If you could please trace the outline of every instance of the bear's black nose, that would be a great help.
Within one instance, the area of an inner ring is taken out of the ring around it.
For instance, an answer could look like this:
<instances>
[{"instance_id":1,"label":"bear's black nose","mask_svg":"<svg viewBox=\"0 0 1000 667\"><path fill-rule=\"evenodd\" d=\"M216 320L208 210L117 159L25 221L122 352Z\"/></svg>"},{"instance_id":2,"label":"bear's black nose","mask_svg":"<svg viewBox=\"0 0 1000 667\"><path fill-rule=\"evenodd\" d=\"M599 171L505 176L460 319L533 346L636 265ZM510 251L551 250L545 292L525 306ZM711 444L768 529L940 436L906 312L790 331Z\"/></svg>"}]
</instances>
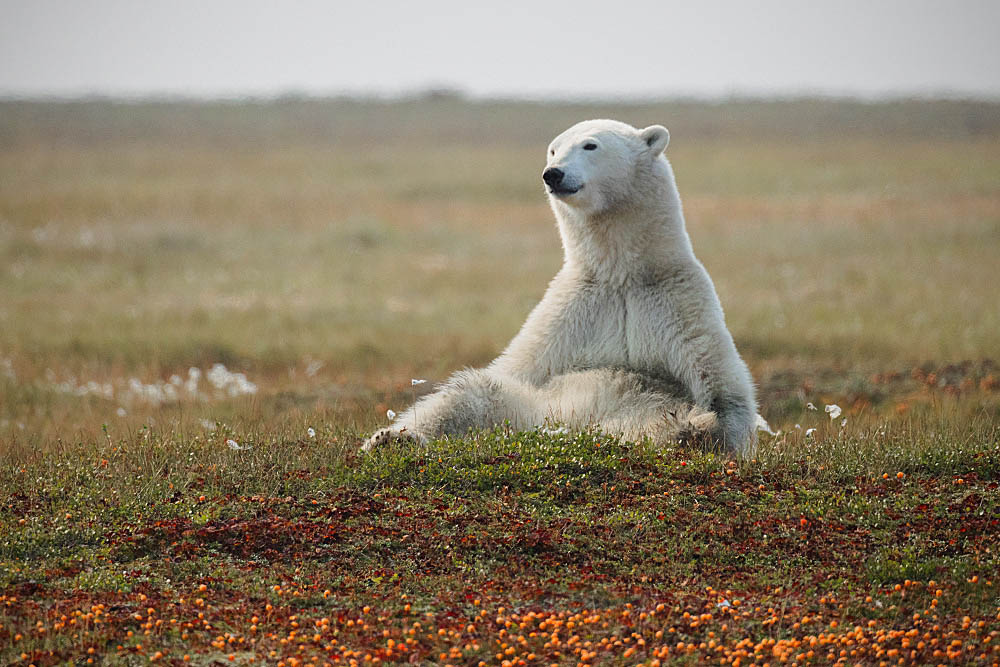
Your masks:
<instances>
[{"instance_id":1,"label":"bear's black nose","mask_svg":"<svg viewBox=\"0 0 1000 667\"><path fill-rule=\"evenodd\" d=\"M543 173L543 180L549 187L554 188L558 187L564 178L564 172L557 168L548 168Z\"/></svg>"}]
</instances>

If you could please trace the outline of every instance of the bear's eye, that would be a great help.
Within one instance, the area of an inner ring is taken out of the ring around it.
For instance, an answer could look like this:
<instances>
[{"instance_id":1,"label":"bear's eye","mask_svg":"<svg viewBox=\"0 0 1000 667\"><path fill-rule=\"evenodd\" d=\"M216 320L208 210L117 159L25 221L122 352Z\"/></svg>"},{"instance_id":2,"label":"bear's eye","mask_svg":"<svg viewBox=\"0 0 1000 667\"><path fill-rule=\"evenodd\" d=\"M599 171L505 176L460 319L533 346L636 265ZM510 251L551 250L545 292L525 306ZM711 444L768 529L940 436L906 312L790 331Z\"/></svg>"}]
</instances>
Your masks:
<instances>
[{"instance_id":1,"label":"bear's eye","mask_svg":"<svg viewBox=\"0 0 1000 667\"><path fill-rule=\"evenodd\" d=\"M551 149L550 151L550 155L553 155L553 157L555 153L554 149Z\"/></svg>"},{"instance_id":2,"label":"bear's eye","mask_svg":"<svg viewBox=\"0 0 1000 667\"><path fill-rule=\"evenodd\" d=\"M591 151L597 149L597 145L594 143L588 143L583 146L584 151L585 150Z\"/></svg>"}]
</instances>

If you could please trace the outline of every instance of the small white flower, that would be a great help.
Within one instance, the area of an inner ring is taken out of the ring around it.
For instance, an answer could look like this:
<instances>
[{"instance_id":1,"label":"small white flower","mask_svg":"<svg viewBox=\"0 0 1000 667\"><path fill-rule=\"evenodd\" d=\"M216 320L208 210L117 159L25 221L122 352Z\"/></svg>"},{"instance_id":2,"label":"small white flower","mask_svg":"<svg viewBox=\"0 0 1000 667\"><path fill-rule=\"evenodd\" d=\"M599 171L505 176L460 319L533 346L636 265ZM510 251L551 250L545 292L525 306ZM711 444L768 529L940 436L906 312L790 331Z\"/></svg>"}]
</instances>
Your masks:
<instances>
[{"instance_id":1,"label":"small white flower","mask_svg":"<svg viewBox=\"0 0 1000 667\"><path fill-rule=\"evenodd\" d=\"M307 430L307 435L311 438L315 438L316 434L316 432L313 427L309 427Z\"/></svg>"},{"instance_id":2,"label":"small white flower","mask_svg":"<svg viewBox=\"0 0 1000 667\"><path fill-rule=\"evenodd\" d=\"M811 402L809 402L806 404L806 408L810 410L817 410L816 406Z\"/></svg>"},{"instance_id":3,"label":"small white flower","mask_svg":"<svg viewBox=\"0 0 1000 667\"><path fill-rule=\"evenodd\" d=\"M396 413L391 409L386 410L386 414L389 420L394 420L396 417Z\"/></svg>"},{"instance_id":4,"label":"small white flower","mask_svg":"<svg viewBox=\"0 0 1000 667\"><path fill-rule=\"evenodd\" d=\"M250 449L250 446L242 446L236 441L232 439L227 439L226 442L230 449L236 450L238 451L243 450Z\"/></svg>"},{"instance_id":5,"label":"small white flower","mask_svg":"<svg viewBox=\"0 0 1000 667\"><path fill-rule=\"evenodd\" d=\"M722 600L722 601L716 604L717 609L718 608L723 608L723 609L732 607L732 603L725 599Z\"/></svg>"},{"instance_id":6,"label":"small white flower","mask_svg":"<svg viewBox=\"0 0 1000 667\"><path fill-rule=\"evenodd\" d=\"M843 418L841 422L841 427L845 427L847 423L847 418Z\"/></svg>"},{"instance_id":7,"label":"small white flower","mask_svg":"<svg viewBox=\"0 0 1000 667\"><path fill-rule=\"evenodd\" d=\"M427 380L425 379L411 379L411 386L415 386L423 384L427 382Z\"/></svg>"},{"instance_id":8,"label":"small white flower","mask_svg":"<svg viewBox=\"0 0 1000 667\"><path fill-rule=\"evenodd\" d=\"M805 436L808 437L812 437L812 436L816 430L816 428L810 428L805 431Z\"/></svg>"},{"instance_id":9,"label":"small white flower","mask_svg":"<svg viewBox=\"0 0 1000 667\"><path fill-rule=\"evenodd\" d=\"M794 426L795 429L800 430L802 428L800 424L796 423Z\"/></svg>"},{"instance_id":10,"label":"small white flower","mask_svg":"<svg viewBox=\"0 0 1000 667\"><path fill-rule=\"evenodd\" d=\"M829 415L831 420L834 420L841 416L842 410L838 405L835 404L825 405L825 410Z\"/></svg>"}]
</instances>

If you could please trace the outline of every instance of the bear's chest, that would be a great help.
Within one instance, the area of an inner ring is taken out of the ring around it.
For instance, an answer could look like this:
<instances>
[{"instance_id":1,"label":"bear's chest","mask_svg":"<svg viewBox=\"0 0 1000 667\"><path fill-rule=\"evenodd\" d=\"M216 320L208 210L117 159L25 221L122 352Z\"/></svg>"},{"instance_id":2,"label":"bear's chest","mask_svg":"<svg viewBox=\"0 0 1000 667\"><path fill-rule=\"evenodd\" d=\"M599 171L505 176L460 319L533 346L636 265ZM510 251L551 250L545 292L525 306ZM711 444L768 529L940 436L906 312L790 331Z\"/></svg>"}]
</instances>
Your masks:
<instances>
[{"instance_id":1,"label":"bear's chest","mask_svg":"<svg viewBox=\"0 0 1000 667\"><path fill-rule=\"evenodd\" d=\"M586 368L627 365L626 300L623 293L598 284L588 284L578 289L559 314L554 331L549 335L549 340L562 348L560 356L566 359L570 368Z\"/></svg>"},{"instance_id":2,"label":"bear's chest","mask_svg":"<svg viewBox=\"0 0 1000 667\"><path fill-rule=\"evenodd\" d=\"M593 285L579 291L563 313L558 339L565 341L567 355L572 361L570 365L576 367L615 366L655 371L663 365L662 345L665 338L669 336L669 323L673 320L670 303L661 290L650 287L625 287Z\"/></svg>"},{"instance_id":3,"label":"bear's chest","mask_svg":"<svg viewBox=\"0 0 1000 667\"><path fill-rule=\"evenodd\" d=\"M674 337L677 319L676 305L661 285L636 287L627 291L624 296L625 324L625 336L624 345L628 358L628 366L637 370L662 373L666 362L665 355L665 348Z\"/></svg>"}]
</instances>

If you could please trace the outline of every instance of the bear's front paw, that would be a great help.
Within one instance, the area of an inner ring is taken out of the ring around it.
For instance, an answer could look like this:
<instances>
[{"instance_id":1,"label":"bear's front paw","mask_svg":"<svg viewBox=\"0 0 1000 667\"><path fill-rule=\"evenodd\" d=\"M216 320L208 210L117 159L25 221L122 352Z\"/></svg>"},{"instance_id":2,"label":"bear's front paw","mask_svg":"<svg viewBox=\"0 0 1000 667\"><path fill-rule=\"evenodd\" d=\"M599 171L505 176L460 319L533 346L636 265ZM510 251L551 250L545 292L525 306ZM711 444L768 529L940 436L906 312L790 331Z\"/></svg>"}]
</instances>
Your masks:
<instances>
[{"instance_id":1,"label":"bear's front paw","mask_svg":"<svg viewBox=\"0 0 1000 667\"><path fill-rule=\"evenodd\" d=\"M678 443L690 446L704 446L708 444L717 425L717 415L713 412L704 410L696 406L690 409L686 414L674 412L670 413L675 425L676 434L674 438Z\"/></svg>"},{"instance_id":2,"label":"bear's front paw","mask_svg":"<svg viewBox=\"0 0 1000 667\"><path fill-rule=\"evenodd\" d=\"M369 452L375 448L394 443L404 443L415 444L419 441L417 437L405 430L397 430L391 427L386 427L376 432L361 446L360 451L365 453Z\"/></svg>"}]
</instances>

